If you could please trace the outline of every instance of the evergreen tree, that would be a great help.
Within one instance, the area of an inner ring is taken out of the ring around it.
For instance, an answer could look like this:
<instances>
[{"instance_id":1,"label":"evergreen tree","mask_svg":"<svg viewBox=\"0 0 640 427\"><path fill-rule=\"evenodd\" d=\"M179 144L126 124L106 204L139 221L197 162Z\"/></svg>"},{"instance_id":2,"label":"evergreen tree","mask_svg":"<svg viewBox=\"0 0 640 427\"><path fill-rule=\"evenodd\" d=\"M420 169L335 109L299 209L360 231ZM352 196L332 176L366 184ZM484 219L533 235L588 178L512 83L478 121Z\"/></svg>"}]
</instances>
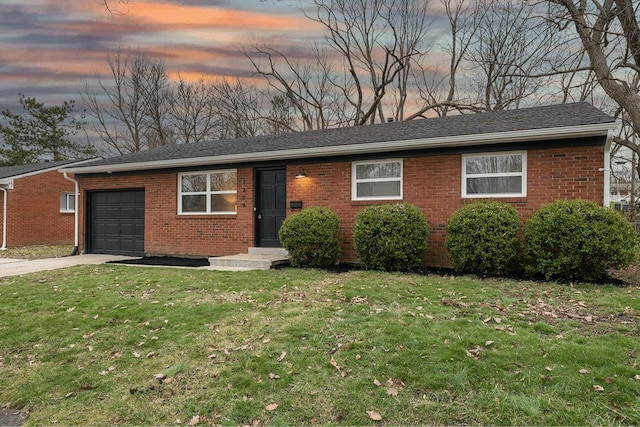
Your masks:
<instances>
[{"instance_id":1,"label":"evergreen tree","mask_svg":"<svg viewBox=\"0 0 640 427\"><path fill-rule=\"evenodd\" d=\"M56 161L86 157L95 153L94 148L72 139L78 132L83 129L82 114L78 120L74 100L64 101L61 105L47 106L33 98L19 94L19 101L24 111L22 114L15 114L7 110L1 111L0 135L4 140L0 150L0 165L13 165L35 163L44 160L51 160Z\"/></svg>"}]
</instances>

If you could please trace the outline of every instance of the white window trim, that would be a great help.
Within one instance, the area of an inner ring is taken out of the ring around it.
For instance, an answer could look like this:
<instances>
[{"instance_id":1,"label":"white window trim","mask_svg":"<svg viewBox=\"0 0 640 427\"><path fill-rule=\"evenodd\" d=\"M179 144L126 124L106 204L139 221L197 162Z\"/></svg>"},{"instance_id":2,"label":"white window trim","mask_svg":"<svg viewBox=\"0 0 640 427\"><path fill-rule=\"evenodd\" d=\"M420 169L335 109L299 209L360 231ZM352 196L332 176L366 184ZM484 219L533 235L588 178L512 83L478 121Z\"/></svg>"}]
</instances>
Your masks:
<instances>
[{"instance_id":1,"label":"white window trim","mask_svg":"<svg viewBox=\"0 0 640 427\"><path fill-rule=\"evenodd\" d=\"M522 197L527 197L527 151L512 151L510 152L494 152L478 153L462 155L462 159L461 163L462 167L462 188L461 190L462 198L499 198ZM522 156L522 172L495 173L476 174L472 174L468 175L466 172L466 160L470 158L497 156L509 156L512 155L518 155ZM507 177L510 176L522 176L522 191L517 193L474 194L467 194L467 178L472 177L476 178L491 177Z\"/></svg>"},{"instance_id":2,"label":"white window trim","mask_svg":"<svg viewBox=\"0 0 640 427\"><path fill-rule=\"evenodd\" d=\"M61 192L61 196L65 194L66 202L66 208L64 208L60 207L60 213L74 213L75 211L75 193L71 192ZM70 204L70 196L74 196L74 202Z\"/></svg>"},{"instance_id":3,"label":"white window trim","mask_svg":"<svg viewBox=\"0 0 640 427\"><path fill-rule=\"evenodd\" d=\"M362 161L352 162L352 170L351 174L352 188L351 192L352 194L352 201L381 200L403 200L403 159L395 159L389 159L370 161ZM356 177L356 169L357 165L370 164L393 163L395 162L400 163L400 177L372 179L362 179L358 180ZM357 197L357 183L374 182L394 182L399 180L400 184L400 195L398 196L379 197L375 196L371 197Z\"/></svg>"},{"instance_id":4,"label":"white window trim","mask_svg":"<svg viewBox=\"0 0 640 427\"><path fill-rule=\"evenodd\" d=\"M221 169L219 170L201 171L187 172L179 173L177 177L178 195L178 215L236 215L238 211L211 211L211 195L232 194L237 194L237 190L212 191L211 190L211 182L210 175L218 173L224 173L235 172L237 178L237 169ZM206 195L206 212L183 212L182 205L182 195ZM206 190L197 192L182 192L182 177L190 175L207 175L206 184Z\"/></svg>"}]
</instances>

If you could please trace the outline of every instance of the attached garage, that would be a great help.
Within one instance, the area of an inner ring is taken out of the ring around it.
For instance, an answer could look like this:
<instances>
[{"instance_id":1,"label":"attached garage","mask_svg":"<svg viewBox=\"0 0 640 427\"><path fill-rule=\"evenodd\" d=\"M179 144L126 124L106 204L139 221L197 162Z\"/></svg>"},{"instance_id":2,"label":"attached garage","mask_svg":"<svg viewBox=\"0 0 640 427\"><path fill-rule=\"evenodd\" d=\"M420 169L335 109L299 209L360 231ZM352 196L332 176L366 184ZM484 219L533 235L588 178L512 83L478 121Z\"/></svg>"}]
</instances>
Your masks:
<instances>
[{"instance_id":1,"label":"attached garage","mask_svg":"<svg viewBox=\"0 0 640 427\"><path fill-rule=\"evenodd\" d=\"M101 191L88 193L87 226L87 253L138 256L144 256L144 229L145 207L145 190L125 190L123 191Z\"/></svg>"}]
</instances>

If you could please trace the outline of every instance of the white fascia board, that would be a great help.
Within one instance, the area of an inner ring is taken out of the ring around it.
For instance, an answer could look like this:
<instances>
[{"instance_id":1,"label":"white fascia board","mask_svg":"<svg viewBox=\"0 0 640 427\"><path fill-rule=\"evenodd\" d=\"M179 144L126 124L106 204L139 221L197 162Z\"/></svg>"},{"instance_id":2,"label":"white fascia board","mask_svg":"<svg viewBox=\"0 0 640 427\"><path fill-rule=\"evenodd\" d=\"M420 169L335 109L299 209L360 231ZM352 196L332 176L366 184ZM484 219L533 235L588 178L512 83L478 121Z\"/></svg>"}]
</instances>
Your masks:
<instances>
[{"instance_id":1,"label":"white fascia board","mask_svg":"<svg viewBox=\"0 0 640 427\"><path fill-rule=\"evenodd\" d=\"M163 160L157 161L65 168L60 171L78 174L109 173L131 171L165 169L211 165L217 165L246 162L280 161L318 157L351 155L447 147L465 147L469 146L571 138L598 136L606 136L609 130L617 126L616 122L577 126L502 132L495 133L463 135L445 137L355 144L282 150L203 157Z\"/></svg>"}]
</instances>

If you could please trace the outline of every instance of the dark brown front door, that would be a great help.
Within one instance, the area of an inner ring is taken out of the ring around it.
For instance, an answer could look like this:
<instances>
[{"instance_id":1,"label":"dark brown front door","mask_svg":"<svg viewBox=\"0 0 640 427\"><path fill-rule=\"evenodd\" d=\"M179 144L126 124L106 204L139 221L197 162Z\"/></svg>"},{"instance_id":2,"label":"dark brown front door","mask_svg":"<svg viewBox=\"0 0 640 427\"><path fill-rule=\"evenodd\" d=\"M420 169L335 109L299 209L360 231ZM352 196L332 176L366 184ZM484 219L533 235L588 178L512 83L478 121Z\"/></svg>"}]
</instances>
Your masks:
<instances>
[{"instance_id":1,"label":"dark brown front door","mask_svg":"<svg viewBox=\"0 0 640 427\"><path fill-rule=\"evenodd\" d=\"M286 217L286 168L282 167L280 168L258 169L256 175L256 241L255 243L257 247L280 247L279 232L282 223Z\"/></svg>"}]
</instances>

